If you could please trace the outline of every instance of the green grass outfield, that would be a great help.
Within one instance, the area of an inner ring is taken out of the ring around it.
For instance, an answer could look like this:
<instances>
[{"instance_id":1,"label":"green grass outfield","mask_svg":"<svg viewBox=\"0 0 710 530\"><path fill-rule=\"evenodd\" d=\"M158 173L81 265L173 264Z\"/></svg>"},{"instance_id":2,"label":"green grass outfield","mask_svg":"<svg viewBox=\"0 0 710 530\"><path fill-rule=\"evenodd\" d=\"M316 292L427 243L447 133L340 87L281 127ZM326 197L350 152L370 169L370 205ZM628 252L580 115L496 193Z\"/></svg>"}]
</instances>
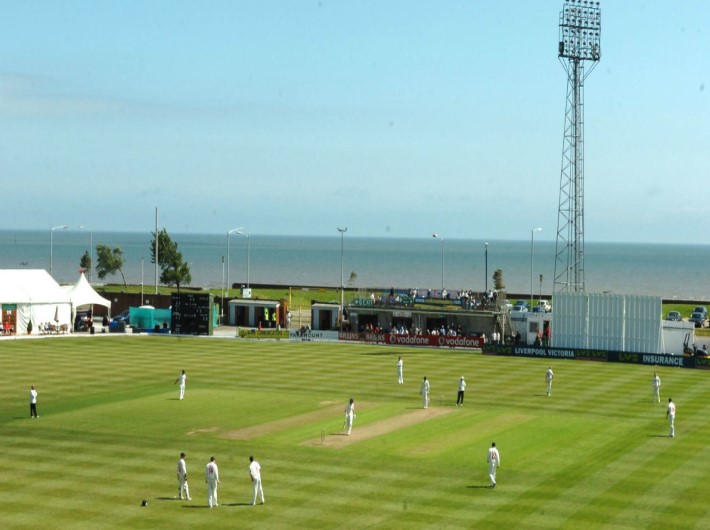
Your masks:
<instances>
[{"instance_id":1,"label":"green grass outfield","mask_svg":"<svg viewBox=\"0 0 710 530\"><path fill-rule=\"evenodd\" d=\"M437 528L707 528L710 524L710 372L660 367L663 404L651 403L651 367L575 361L485 357L477 352L354 345L240 341L232 339L137 336L0 340L0 525L4 528ZM213 454L220 467L219 508L207 509L204 467ZM252 507L248 463L250 453L261 462L266 505ZM175 467L181 450L186 452L192 501L176 501ZM502 454L497 488L489 490L485 455L493 440ZM342 436L343 409L348 398L355 398L357 416L351 437ZM677 404L676 439L669 439L664 406L669 394ZM423 374L431 380L432 410L422 411L418 390ZM455 407L457 379L464 374L469 384L464 408ZM39 419L29 419L29 385L37 385ZM188 375L186 399L179 402L175 380L182 368ZM552 398L545 397L544 373L550 363L555 373ZM406 384L397 386L395 362L402 354Z\"/></svg>"}]
</instances>

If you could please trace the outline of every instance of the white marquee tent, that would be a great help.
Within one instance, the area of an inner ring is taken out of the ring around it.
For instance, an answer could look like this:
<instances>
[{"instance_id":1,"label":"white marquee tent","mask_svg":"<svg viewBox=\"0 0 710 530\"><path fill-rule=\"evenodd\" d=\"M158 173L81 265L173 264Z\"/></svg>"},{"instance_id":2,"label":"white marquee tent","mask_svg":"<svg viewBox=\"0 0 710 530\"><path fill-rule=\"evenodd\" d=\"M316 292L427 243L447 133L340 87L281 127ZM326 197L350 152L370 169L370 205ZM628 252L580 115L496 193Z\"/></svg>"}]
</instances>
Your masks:
<instances>
[{"instance_id":1,"label":"white marquee tent","mask_svg":"<svg viewBox=\"0 0 710 530\"><path fill-rule=\"evenodd\" d=\"M18 335L27 334L27 325L31 321L34 329L38 331L43 323L66 324L71 330L72 304L69 295L45 270L13 269L0 270L0 300L3 322L12 317Z\"/></svg>"},{"instance_id":2,"label":"white marquee tent","mask_svg":"<svg viewBox=\"0 0 710 530\"><path fill-rule=\"evenodd\" d=\"M87 280L83 272L81 272L80 277L74 285L65 287L64 288L68 293L73 306L72 316L75 316L77 310L93 305L98 305L106 307L110 310L111 306L111 302L100 295L94 290Z\"/></svg>"}]
</instances>

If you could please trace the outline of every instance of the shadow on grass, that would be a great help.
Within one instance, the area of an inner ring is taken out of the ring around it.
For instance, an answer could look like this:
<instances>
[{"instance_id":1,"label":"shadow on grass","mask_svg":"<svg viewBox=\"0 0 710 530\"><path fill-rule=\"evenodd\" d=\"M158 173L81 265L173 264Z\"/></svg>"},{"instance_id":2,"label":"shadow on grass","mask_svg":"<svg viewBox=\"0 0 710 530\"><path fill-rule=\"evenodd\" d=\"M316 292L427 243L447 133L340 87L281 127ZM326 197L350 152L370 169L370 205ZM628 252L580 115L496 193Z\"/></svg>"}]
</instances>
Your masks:
<instances>
[{"instance_id":1,"label":"shadow on grass","mask_svg":"<svg viewBox=\"0 0 710 530\"><path fill-rule=\"evenodd\" d=\"M238 503L233 503L221 504L221 506L229 506L233 507L242 506L252 506L251 503L245 502L242 502Z\"/></svg>"},{"instance_id":2,"label":"shadow on grass","mask_svg":"<svg viewBox=\"0 0 710 530\"><path fill-rule=\"evenodd\" d=\"M669 435L653 434L654 435L649 434L648 437L665 438L671 438Z\"/></svg>"},{"instance_id":3,"label":"shadow on grass","mask_svg":"<svg viewBox=\"0 0 710 530\"><path fill-rule=\"evenodd\" d=\"M183 505L182 508L191 509L210 509L210 506L206 505Z\"/></svg>"},{"instance_id":4,"label":"shadow on grass","mask_svg":"<svg viewBox=\"0 0 710 530\"><path fill-rule=\"evenodd\" d=\"M469 489L493 489L489 486L491 485L471 485L466 487Z\"/></svg>"}]
</instances>

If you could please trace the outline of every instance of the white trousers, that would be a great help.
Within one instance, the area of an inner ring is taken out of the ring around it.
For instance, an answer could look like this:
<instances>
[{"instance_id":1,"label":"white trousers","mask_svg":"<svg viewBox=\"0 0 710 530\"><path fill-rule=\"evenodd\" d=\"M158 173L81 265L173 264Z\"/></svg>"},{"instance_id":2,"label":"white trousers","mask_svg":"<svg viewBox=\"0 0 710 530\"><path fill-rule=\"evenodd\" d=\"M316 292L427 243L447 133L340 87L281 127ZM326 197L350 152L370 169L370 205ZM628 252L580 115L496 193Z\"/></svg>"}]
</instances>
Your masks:
<instances>
[{"instance_id":1,"label":"white trousers","mask_svg":"<svg viewBox=\"0 0 710 530\"><path fill-rule=\"evenodd\" d=\"M424 392L422 396L423 398L423 407L426 409L430 408L429 407L429 394L428 392Z\"/></svg>"},{"instance_id":2,"label":"white trousers","mask_svg":"<svg viewBox=\"0 0 710 530\"><path fill-rule=\"evenodd\" d=\"M675 416L673 415L669 415L669 423L670 431L669 435L672 437L674 437L674 422Z\"/></svg>"},{"instance_id":3,"label":"white trousers","mask_svg":"<svg viewBox=\"0 0 710 530\"><path fill-rule=\"evenodd\" d=\"M214 506L218 506L218 496L217 498L218 482L208 482L208 503L210 507Z\"/></svg>"},{"instance_id":4,"label":"white trousers","mask_svg":"<svg viewBox=\"0 0 710 530\"><path fill-rule=\"evenodd\" d=\"M185 389L185 385L181 384L180 387L180 394L179 399L182 400L184 399Z\"/></svg>"},{"instance_id":5,"label":"white trousers","mask_svg":"<svg viewBox=\"0 0 710 530\"><path fill-rule=\"evenodd\" d=\"M496 483L496 475L497 467L495 463L496 462L493 462L489 463L489 473L490 485L495 485Z\"/></svg>"},{"instance_id":6,"label":"white trousers","mask_svg":"<svg viewBox=\"0 0 710 530\"><path fill-rule=\"evenodd\" d=\"M252 479L253 487L253 496L252 505L256 504L257 496L259 494L262 504L264 503L264 496L262 486L261 479Z\"/></svg>"},{"instance_id":7,"label":"white trousers","mask_svg":"<svg viewBox=\"0 0 710 530\"><path fill-rule=\"evenodd\" d=\"M178 497L183 499L183 491L184 493L184 498L190 499L188 481L185 479L185 475L183 475L178 478L179 489L179 493Z\"/></svg>"}]
</instances>

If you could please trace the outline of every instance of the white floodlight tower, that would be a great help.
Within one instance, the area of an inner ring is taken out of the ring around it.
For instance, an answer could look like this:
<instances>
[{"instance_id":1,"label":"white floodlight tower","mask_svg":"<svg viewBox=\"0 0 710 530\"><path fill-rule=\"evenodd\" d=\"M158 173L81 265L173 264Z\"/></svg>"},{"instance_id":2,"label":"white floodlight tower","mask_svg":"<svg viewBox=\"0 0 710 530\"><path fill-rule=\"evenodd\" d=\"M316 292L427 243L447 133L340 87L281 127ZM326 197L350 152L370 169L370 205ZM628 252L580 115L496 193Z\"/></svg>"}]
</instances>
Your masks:
<instances>
[{"instance_id":1,"label":"white floodlight tower","mask_svg":"<svg viewBox=\"0 0 710 530\"><path fill-rule=\"evenodd\" d=\"M568 76L560 184L555 267L553 292L584 292L584 282L584 129L583 95L584 81L600 60L601 12L599 2L584 0L565 0L560 14L558 56ZM585 74L584 61L592 62L589 69Z\"/></svg>"}]
</instances>

